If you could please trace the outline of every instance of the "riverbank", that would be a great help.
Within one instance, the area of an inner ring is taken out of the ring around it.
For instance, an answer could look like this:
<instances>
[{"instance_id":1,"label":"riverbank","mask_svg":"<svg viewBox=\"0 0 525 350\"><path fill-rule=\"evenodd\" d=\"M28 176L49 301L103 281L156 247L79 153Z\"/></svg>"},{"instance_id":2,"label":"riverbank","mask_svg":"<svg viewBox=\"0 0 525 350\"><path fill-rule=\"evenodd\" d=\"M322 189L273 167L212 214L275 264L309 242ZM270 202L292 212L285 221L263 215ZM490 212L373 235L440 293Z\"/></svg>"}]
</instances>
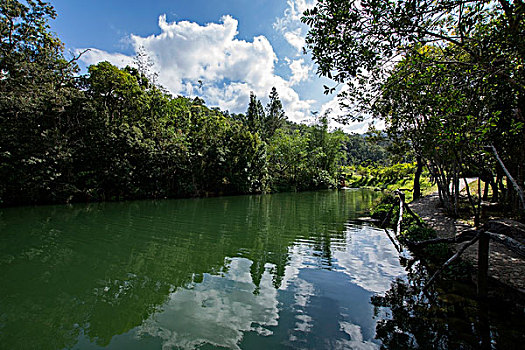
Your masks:
<instances>
[{"instance_id":1,"label":"riverbank","mask_svg":"<svg viewBox=\"0 0 525 350\"><path fill-rule=\"evenodd\" d=\"M352 188L369 188L391 192L400 189L410 189L414 188L414 176L417 167L416 163L400 163L387 166L376 165L372 166L363 166L359 165L345 166L341 169L344 180L344 186ZM426 194L435 191L436 187L432 184L427 169L421 174L420 183L421 193ZM412 200L413 195L412 191L406 191L405 195L408 202Z\"/></svg>"},{"instance_id":2,"label":"riverbank","mask_svg":"<svg viewBox=\"0 0 525 350\"><path fill-rule=\"evenodd\" d=\"M509 287L525 296L525 260L521 258L503 245L490 241L489 276L495 286L502 285ZM435 230L438 238L448 238L453 237L472 227L464 221L454 219L446 215L445 211L440 205L439 197L437 193L433 193L410 203L411 209L419 215L429 226ZM477 269L478 246L477 242L464 252L462 258ZM457 244L452 246L453 251L457 249L465 243Z\"/></svg>"}]
</instances>

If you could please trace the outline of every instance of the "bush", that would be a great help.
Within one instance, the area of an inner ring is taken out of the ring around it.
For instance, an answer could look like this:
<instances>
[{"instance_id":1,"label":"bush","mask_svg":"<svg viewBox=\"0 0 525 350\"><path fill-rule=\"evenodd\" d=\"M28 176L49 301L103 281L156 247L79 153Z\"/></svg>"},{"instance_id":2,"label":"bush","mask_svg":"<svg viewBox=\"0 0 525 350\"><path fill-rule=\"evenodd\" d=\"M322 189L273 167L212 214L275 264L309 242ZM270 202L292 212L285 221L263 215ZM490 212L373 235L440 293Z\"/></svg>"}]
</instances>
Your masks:
<instances>
[{"instance_id":1,"label":"bush","mask_svg":"<svg viewBox=\"0 0 525 350\"><path fill-rule=\"evenodd\" d=\"M425 259L430 262L441 263L445 261L450 255L450 250L447 244L439 243L441 244L432 244L415 251L415 254L425 256ZM404 231L400 237L400 241L402 242L413 241L411 242L423 241L436 238L437 236L435 231L431 228L427 227L423 227L413 224Z\"/></svg>"}]
</instances>

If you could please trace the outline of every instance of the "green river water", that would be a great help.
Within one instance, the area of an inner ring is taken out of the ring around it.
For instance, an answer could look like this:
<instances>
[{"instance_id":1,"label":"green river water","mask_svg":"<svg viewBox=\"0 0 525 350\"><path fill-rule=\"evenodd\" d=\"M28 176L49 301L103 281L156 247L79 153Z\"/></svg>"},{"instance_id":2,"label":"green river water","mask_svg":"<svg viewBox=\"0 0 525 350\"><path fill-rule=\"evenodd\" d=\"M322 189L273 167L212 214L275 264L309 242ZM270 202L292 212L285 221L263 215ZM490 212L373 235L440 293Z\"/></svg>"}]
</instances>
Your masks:
<instances>
[{"instance_id":1,"label":"green river water","mask_svg":"<svg viewBox=\"0 0 525 350\"><path fill-rule=\"evenodd\" d=\"M396 278L407 279L407 273L400 263L399 254L383 231L355 220L366 213L379 194L373 191L355 190L212 198L9 208L0 210L0 349L163 349L191 348L294 349L377 349L382 345L376 334L377 325L392 318L390 307L373 308L371 297L387 293Z\"/></svg>"}]
</instances>

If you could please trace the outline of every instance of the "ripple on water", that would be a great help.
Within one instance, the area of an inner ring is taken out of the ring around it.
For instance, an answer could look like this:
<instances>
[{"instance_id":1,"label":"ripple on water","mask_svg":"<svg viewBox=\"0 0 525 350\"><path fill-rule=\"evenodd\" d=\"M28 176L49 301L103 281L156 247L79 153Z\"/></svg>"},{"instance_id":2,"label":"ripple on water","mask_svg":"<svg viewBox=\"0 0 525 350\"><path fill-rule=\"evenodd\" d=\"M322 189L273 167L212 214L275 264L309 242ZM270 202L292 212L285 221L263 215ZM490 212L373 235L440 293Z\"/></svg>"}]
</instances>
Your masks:
<instances>
[{"instance_id":1,"label":"ripple on water","mask_svg":"<svg viewBox=\"0 0 525 350\"><path fill-rule=\"evenodd\" d=\"M0 254L2 327L0 342L8 348L19 348L22 341L30 339L33 348L130 348L151 349L179 347L194 348L202 345L231 348L332 348L337 347L370 348L378 345L374 332L376 321L370 299L375 292L383 292L392 279L403 274L390 243L383 233L368 227L349 223L349 219L371 204L377 194L364 191L328 191L309 193L180 200L150 201L48 207L37 209L19 208L3 212Z\"/></svg>"}]
</instances>

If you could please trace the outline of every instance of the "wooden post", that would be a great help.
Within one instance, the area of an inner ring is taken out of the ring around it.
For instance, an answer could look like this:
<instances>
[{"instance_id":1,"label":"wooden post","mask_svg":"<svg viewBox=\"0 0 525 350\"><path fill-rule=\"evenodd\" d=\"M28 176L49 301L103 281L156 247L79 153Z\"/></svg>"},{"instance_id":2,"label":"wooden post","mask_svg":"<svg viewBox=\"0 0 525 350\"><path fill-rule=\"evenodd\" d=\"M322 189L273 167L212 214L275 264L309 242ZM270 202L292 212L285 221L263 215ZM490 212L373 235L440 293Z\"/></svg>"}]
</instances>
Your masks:
<instances>
[{"instance_id":1,"label":"wooden post","mask_svg":"<svg viewBox=\"0 0 525 350\"><path fill-rule=\"evenodd\" d=\"M420 178L423 170L423 164L424 166L421 155L417 155L416 158L417 164L416 171L414 175L413 197L413 200L418 200L421 196Z\"/></svg>"},{"instance_id":2,"label":"wooden post","mask_svg":"<svg viewBox=\"0 0 525 350\"><path fill-rule=\"evenodd\" d=\"M478 276L477 291L479 299L486 299L487 295L488 283L488 277L489 255L489 237L483 230L480 234L480 238L478 244Z\"/></svg>"},{"instance_id":3,"label":"wooden post","mask_svg":"<svg viewBox=\"0 0 525 350\"><path fill-rule=\"evenodd\" d=\"M399 217L397 223L396 230L396 234L398 237L401 233L401 225L403 218L403 211L404 207L405 195L402 191L396 190L397 195L398 195L400 200L399 205Z\"/></svg>"}]
</instances>

